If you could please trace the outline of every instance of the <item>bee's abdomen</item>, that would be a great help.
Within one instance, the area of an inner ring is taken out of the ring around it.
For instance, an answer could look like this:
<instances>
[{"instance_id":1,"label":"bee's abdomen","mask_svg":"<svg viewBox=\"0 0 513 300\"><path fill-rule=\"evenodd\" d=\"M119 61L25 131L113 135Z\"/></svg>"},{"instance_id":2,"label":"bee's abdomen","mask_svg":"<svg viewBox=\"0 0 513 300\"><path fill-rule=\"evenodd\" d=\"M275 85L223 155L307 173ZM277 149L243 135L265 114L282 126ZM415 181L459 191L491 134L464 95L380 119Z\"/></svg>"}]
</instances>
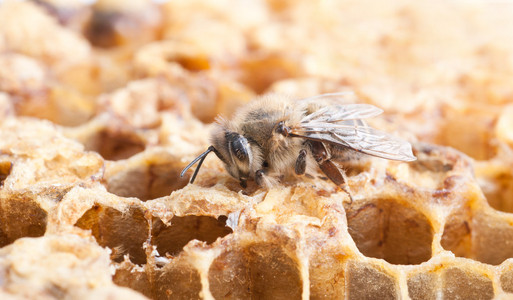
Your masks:
<instances>
[{"instance_id":1,"label":"bee's abdomen","mask_svg":"<svg viewBox=\"0 0 513 300\"><path fill-rule=\"evenodd\" d=\"M331 159L336 161L339 162L346 162L354 160L359 160L365 155L353 149L341 145L331 144L326 144L326 147L331 156Z\"/></svg>"}]
</instances>

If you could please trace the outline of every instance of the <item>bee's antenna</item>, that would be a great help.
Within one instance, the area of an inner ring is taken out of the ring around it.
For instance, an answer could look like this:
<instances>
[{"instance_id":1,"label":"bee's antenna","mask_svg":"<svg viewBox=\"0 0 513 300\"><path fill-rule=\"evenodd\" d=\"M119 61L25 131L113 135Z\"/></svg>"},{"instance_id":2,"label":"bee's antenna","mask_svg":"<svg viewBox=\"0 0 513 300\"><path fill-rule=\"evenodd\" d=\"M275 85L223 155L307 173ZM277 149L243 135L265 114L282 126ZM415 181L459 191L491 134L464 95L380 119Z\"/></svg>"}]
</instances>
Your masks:
<instances>
[{"instance_id":1,"label":"bee's antenna","mask_svg":"<svg viewBox=\"0 0 513 300\"><path fill-rule=\"evenodd\" d=\"M186 171L191 167L197 162L199 161L198 165L192 177L191 178L190 183L193 183L202 164L207 155L211 152L217 150L212 146L211 145L208 149L197 157L182 170L180 174L180 177L183 177Z\"/></svg>"}]
</instances>

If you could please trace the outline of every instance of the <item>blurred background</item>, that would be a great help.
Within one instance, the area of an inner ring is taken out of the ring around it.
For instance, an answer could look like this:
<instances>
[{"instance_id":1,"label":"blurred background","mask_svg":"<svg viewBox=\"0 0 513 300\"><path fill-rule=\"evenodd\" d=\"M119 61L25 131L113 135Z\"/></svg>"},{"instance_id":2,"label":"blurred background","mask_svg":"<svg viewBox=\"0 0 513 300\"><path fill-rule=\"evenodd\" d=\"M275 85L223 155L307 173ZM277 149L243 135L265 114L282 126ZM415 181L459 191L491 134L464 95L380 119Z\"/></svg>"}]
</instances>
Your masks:
<instances>
[{"instance_id":1,"label":"blurred background","mask_svg":"<svg viewBox=\"0 0 513 300\"><path fill-rule=\"evenodd\" d=\"M402 133L410 139L454 147L475 159L476 175L491 205L500 210L513 212L513 5L512 1L416 1L254 0L90 1L41 0L37 1L0 1L0 110L3 116L29 116L48 120L60 126L71 137L110 160L124 159L151 146L164 146L179 138L190 144L182 150L184 154L197 153L207 142L207 134L192 136L187 132L204 132L204 124L212 123L218 114L229 117L238 107L260 94L278 92L301 98L329 92L353 91L358 101L374 104L386 110L383 126Z\"/></svg>"}]
</instances>

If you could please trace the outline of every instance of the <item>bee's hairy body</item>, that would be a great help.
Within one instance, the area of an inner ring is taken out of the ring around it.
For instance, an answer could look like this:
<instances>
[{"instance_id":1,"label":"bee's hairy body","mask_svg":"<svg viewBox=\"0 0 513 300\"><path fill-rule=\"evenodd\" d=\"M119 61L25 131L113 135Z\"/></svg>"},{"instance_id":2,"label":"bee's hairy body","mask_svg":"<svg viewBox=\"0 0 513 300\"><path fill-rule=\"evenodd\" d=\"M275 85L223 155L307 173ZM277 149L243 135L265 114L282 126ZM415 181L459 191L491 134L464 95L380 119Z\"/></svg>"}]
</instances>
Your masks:
<instances>
[{"instance_id":1,"label":"bee's hairy body","mask_svg":"<svg viewBox=\"0 0 513 300\"><path fill-rule=\"evenodd\" d=\"M199 164L191 179L192 184L205 158L210 152L214 152L224 163L227 171L245 187L247 180L254 179L260 186L269 186L274 184L284 175L292 174L301 175L317 167L333 182L344 189L345 182L344 173L335 163L358 159L362 153L388 159L403 161L415 160L409 143L386 133L367 126L363 119L379 115L383 110L368 104L343 104L340 100L341 93L316 96L296 101L280 95L268 95L251 102L237 111L232 120L218 119L211 137L212 145L182 170L181 177L193 164Z\"/></svg>"},{"instance_id":2,"label":"bee's hairy body","mask_svg":"<svg viewBox=\"0 0 513 300\"><path fill-rule=\"evenodd\" d=\"M311 155L310 142L301 138L289 138L277 130L280 123L287 127L291 127L299 124L302 118L322 108L323 104L301 103L282 96L274 95L269 95L253 101L237 112L231 121L219 120L219 125L212 135L212 144L221 154L224 162L229 155L227 146L230 142L225 139L226 132L235 132L247 139L253 156L249 168L249 173L242 176L244 181L248 178L255 179L255 175L258 174L257 184L267 186L275 185L279 177L292 174L301 150L306 150L306 167L310 172L316 165L315 160ZM329 156L336 160L343 160L356 158L360 155L346 147L323 143ZM227 165L228 170L233 177L240 178L240 174L233 170ZM353 152L352 156L347 152Z\"/></svg>"}]
</instances>

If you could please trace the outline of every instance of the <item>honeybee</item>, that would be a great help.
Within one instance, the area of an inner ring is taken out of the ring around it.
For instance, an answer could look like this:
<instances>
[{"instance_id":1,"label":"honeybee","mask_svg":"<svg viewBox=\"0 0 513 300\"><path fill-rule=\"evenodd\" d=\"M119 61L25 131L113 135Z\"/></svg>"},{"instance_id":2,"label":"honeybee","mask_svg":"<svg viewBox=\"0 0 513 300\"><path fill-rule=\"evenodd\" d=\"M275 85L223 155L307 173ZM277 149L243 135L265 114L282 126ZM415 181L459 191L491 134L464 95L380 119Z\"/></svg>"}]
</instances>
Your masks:
<instances>
[{"instance_id":1,"label":"honeybee","mask_svg":"<svg viewBox=\"0 0 513 300\"><path fill-rule=\"evenodd\" d=\"M407 162L416 160L409 142L368 126L363 120L380 114L384 111L370 104L344 104L340 101L344 93L333 93L297 100L277 95L268 95L251 102L237 111L232 120L218 118L211 136L211 146L182 170L181 177L192 165L199 163L189 182L193 183L206 156L212 152L223 162L228 173L239 181L241 186L245 188L248 180L255 180L258 185L267 187L275 184L284 173L292 173L296 175L304 175L307 169L317 166L332 182L350 194L345 187L345 173L335 163L356 159L362 154L370 155L382 158Z\"/></svg>"}]
</instances>

